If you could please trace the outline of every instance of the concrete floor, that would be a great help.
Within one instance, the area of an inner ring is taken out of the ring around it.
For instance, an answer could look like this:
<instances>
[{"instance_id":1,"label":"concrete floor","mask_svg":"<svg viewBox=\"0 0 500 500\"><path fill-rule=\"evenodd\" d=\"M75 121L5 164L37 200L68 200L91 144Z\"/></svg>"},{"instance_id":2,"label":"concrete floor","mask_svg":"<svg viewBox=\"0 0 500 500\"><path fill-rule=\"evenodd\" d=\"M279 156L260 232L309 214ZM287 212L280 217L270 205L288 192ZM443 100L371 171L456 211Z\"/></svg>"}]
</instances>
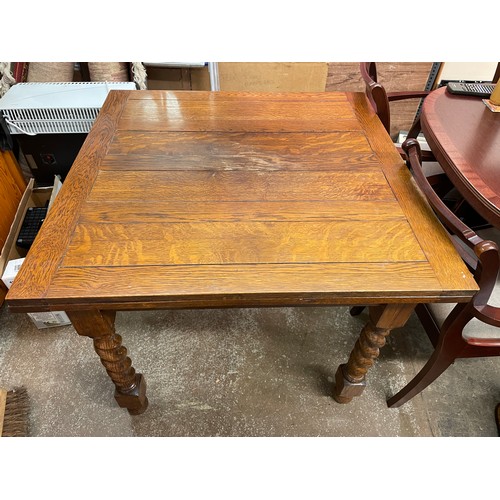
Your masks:
<instances>
[{"instance_id":1,"label":"concrete floor","mask_svg":"<svg viewBox=\"0 0 500 500\"><path fill-rule=\"evenodd\" d=\"M77 335L71 326L37 330L25 314L12 314L3 306L0 310L0 386L8 388L26 385L31 401L30 436L424 436L497 436L493 410L500 397L500 358L490 358L459 360L426 390L399 409L388 409L385 401L414 376L430 355L432 347L415 315L405 327L393 332L374 367L369 371L365 393L346 405L337 404L330 396L336 366L345 361L366 319L366 314L353 318L345 307L118 312L116 325L137 371L144 374L148 388L149 408L141 416L132 416L115 404L112 384L93 349L91 340Z\"/></svg>"}]
</instances>

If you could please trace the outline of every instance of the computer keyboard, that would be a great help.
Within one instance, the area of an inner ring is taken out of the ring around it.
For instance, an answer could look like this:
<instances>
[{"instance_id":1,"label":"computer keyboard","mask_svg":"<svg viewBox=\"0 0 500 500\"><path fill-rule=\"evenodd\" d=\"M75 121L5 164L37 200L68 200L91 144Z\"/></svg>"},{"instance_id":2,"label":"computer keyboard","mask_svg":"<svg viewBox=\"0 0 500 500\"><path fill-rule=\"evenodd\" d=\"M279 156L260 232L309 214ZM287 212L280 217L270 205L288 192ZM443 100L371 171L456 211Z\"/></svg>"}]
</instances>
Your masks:
<instances>
[{"instance_id":1,"label":"computer keyboard","mask_svg":"<svg viewBox=\"0 0 500 500\"><path fill-rule=\"evenodd\" d=\"M447 89L450 93L462 95L474 96L484 98L489 98L496 84L490 83L479 83L457 82L447 82Z\"/></svg>"},{"instance_id":2,"label":"computer keyboard","mask_svg":"<svg viewBox=\"0 0 500 500\"><path fill-rule=\"evenodd\" d=\"M17 246L25 249L29 249L33 243L36 236L47 214L48 207L29 207L27 211L16 242Z\"/></svg>"}]
</instances>

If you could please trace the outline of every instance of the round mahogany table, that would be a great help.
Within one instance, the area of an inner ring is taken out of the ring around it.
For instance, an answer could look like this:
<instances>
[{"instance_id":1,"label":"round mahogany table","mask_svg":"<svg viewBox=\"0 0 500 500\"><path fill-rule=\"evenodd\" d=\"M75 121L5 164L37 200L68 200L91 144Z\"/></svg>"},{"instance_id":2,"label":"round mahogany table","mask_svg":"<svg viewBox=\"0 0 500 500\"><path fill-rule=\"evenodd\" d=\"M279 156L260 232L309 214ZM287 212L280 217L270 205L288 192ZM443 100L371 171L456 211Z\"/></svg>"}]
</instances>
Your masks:
<instances>
[{"instance_id":1,"label":"round mahogany table","mask_svg":"<svg viewBox=\"0 0 500 500\"><path fill-rule=\"evenodd\" d=\"M453 184L469 204L485 219L495 227L500 228L500 113L494 113L484 104L482 98L450 94L445 87L433 91L425 100L422 108L421 121L422 130L431 149Z\"/></svg>"}]
</instances>

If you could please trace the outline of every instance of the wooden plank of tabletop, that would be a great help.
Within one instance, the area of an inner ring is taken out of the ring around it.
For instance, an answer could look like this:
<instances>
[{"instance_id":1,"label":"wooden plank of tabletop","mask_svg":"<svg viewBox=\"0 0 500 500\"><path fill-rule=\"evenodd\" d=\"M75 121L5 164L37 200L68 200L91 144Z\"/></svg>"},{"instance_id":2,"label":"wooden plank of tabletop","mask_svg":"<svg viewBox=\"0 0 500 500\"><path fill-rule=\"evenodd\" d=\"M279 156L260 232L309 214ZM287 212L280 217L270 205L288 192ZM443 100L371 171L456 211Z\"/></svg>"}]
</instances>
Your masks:
<instances>
[{"instance_id":1,"label":"wooden plank of tabletop","mask_svg":"<svg viewBox=\"0 0 500 500\"><path fill-rule=\"evenodd\" d=\"M461 290L443 290L427 262L387 263L360 262L356 263L331 263L235 265L91 267L67 267L59 270L47 295L53 310L63 305L94 304L100 307L111 307L114 302L122 307L141 308L172 306L177 302L180 307L197 307L204 303L208 305L218 302L219 307L225 305L242 305L277 304L285 305L314 303L329 304L343 304L350 302L370 303L415 301L419 297L432 300L449 300L454 297L468 296Z\"/></svg>"},{"instance_id":2,"label":"wooden plank of tabletop","mask_svg":"<svg viewBox=\"0 0 500 500\"><path fill-rule=\"evenodd\" d=\"M62 267L82 266L181 265L275 263L342 262L387 262L426 261L425 257L407 222L387 221L309 222L260 222L250 221L228 222L104 224L92 224L78 225L63 262Z\"/></svg>"},{"instance_id":3,"label":"wooden plank of tabletop","mask_svg":"<svg viewBox=\"0 0 500 500\"><path fill-rule=\"evenodd\" d=\"M143 223L152 222L182 222L219 221L240 221L252 213L254 221L303 221L326 220L349 221L355 220L372 221L398 219L407 220L396 200L380 200L376 203L367 200L355 201L334 200L312 201L308 200L294 201L205 201L201 203L195 203L191 200L180 201L164 199L148 199L133 204L128 201L104 200L88 202L82 206L79 223L135 223L140 219Z\"/></svg>"},{"instance_id":4,"label":"wooden plank of tabletop","mask_svg":"<svg viewBox=\"0 0 500 500\"><path fill-rule=\"evenodd\" d=\"M259 133L230 132L221 133L208 131L200 132L188 132L130 131L118 130L109 148L108 155L138 155L155 156L159 154L174 155L206 156L208 152L212 155L261 155L265 154L280 157L294 157L308 155L318 159L322 156L329 156L336 153L348 153L358 155L364 153L374 154L363 132L350 130L318 133L314 132Z\"/></svg>"},{"instance_id":5,"label":"wooden plank of tabletop","mask_svg":"<svg viewBox=\"0 0 500 500\"><path fill-rule=\"evenodd\" d=\"M110 200L117 201L141 202L145 200L196 201L261 201L340 200L393 201L395 196L380 169L368 167L349 173L334 171L290 171L286 172L222 171L124 171L118 177L114 171L101 171L88 198L89 202Z\"/></svg>"},{"instance_id":6,"label":"wooden plank of tabletop","mask_svg":"<svg viewBox=\"0 0 500 500\"><path fill-rule=\"evenodd\" d=\"M348 103L344 100L308 100L299 94L292 98L279 100L248 95L232 100L225 95L213 96L201 100L185 99L130 100L118 124L118 130L165 131L214 131L277 132L362 130L360 125Z\"/></svg>"},{"instance_id":7,"label":"wooden plank of tabletop","mask_svg":"<svg viewBox=\"0 0 500 500\"><path fill-rule=\"evenodd\" d=\"M348 102L348 94L341 92L282 92L238 91L220 91L216 92L204 91L195 91L185 92L181 94L175 90L149 90L145 92L135 92L130 96L130 100L139 101L151 100L156 101L181 101L185 102L198 101L209 101L215 103L220 101L241 102L282 102L287 103L295 101L300 102Z\"/></svg>"},{"instance_id":8,"label":"wooden plank of tabletop","mask_svg":"<svg viewBox=\"0 0 500 500\"><path fill-rule=\"evenodd\" d=\"M252 169L293 170L318 169L326 170L334 168L344 169L378 165L378 161L362 131L326 132L322 133L304 132L275 133L271 134L232 132L141 132L118 131L110 146L108 155L101 164L101 169L120 170L165 170L170 169L185 170L202 169L206 170L221 169Z\"/></svg>"}]
</instances>

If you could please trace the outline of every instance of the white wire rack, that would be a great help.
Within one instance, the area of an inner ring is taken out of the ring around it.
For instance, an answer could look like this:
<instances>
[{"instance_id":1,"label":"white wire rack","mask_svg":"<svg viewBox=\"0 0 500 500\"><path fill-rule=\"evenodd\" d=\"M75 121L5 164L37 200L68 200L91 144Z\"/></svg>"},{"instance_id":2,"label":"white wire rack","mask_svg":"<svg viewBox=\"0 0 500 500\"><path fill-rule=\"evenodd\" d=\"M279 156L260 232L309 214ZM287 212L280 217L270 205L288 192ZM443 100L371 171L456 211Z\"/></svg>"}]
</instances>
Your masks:
<instances>
[{"instance_id":1,"label":"white wire rack","mask_svg":"<svg viewBox=\"0 0 500 500\"><path fill-rule=\"evenodd\" d=\"M55 82L53 83L20 83L13 86L0 100L0 110L11 134L23 134L30 135L60 133L88 133L92 126L110 90L135 90L135 84L131 82Z\"/></svg>"},{"instance_id":2,"label":"white wire rack","mask_svg":"<svg viewBox=\"0 0 500 500\"><path fill-rule=\"evenodd\" d=\"M84 109L72 108L67 109L31 109L9 110L3 113L5 120L8 125L11 134L24 134L31 135L55 133L88 133L90 130L99 112L99 108Z\"/></svg>"}]
</instances>

